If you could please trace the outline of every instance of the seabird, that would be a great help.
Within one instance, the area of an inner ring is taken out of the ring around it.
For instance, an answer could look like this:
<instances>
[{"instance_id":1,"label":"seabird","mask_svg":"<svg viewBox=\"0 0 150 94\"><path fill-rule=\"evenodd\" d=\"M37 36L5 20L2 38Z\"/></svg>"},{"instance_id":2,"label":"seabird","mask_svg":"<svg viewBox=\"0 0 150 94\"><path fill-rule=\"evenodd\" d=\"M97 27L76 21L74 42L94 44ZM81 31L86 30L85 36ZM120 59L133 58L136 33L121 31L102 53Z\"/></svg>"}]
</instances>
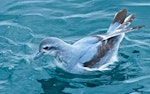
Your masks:
<instances>
[{"instance_id":1,"label":"seabird","mask_svg":"<svg viewBox=\"0 0 150 94\"><path fill-rule=\"evenodd\" d=\"M41 56L48 55L53 56L57 62L57 65L67 71L71 73L79 74L96 71L99 70L103 70L109 66L111 64L116 61L117 61L117 55L119 47L120 44L125 35L125 33L130 32L141 28L144 26L140 26L130 27L129 26L135 17L134 13L128 16L127 15L127 9L123 9L117 13L116 14L109 28L105 34L101 34L89 36L81 39L72 44L67 43L60 39L55 37L50 37L43 39L40 43L39 47L39 51L34 58L35 60L41 57Z\"/></svg>"}]
</instances>

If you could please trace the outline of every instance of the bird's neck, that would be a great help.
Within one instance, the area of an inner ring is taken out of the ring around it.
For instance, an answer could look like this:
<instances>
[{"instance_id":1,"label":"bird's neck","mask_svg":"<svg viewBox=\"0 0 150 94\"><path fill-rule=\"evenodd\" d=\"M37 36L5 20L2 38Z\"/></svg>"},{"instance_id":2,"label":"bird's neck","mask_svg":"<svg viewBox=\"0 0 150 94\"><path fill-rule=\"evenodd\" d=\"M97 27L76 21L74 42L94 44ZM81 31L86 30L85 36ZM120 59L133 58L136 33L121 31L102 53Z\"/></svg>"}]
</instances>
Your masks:
<instances>
[{"instance_id":1,"label":"bird's neck","mask_svg":"<svg viewBox=\"0 0 150 94\"><path fill-rule=\"evenodd\" d=\"M67 52L72 50L73 48L73 46L72 45L61 40L58 44L59 48L59 51L62 52Z\"/></svg>"},{"instance_id":2,"label":"bird's neck","mask_svg":"<svg viewBox=\"0 0 150 94\"><path fill-rule=\"evenodd\" d=\"M74 66L76 62L73 60L76 60L76 58L75 54L76 50L72 45L65 42L61 42L60 47L60 49L57 54L55 58L56 58L57 61L63 65L66 69L71 70L70 67L71 69L73 65ZM73 55L75 56L72 56Z\"/></svg>"}]
</instances>

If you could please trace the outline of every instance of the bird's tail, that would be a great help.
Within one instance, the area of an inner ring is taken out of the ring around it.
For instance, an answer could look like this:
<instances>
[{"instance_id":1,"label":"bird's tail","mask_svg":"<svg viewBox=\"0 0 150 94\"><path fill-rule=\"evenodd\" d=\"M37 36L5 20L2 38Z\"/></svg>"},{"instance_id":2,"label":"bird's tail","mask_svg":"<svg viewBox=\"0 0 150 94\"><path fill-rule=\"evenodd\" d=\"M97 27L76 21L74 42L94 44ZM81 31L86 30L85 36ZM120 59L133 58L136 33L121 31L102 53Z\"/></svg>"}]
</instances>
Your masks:
<instances>
[{"instance_id":1,"label":"bird's tail","mask_svg":"<svg viewBox=\"0 0 150 94\"><path fill-rule=\"evenodd\" d=\"M134 27L121 29L114 30L116 31L112 33L107 33L103 35L105 36L101 35L103 36L103 40L111 38L122 34L136 30L144 27L145 26L136 26Z\"/></svg>"},{"instance_id":2,"label":"bird's tail","mask_svg":"<svg viewBox=\"0 0 150 94\"><path fill-rule=\"evenodd\" d=\"M144 27L145 26L139 26L129 27L129 26L132 22L134 20L135 16L134 14L129 15L127 18L126 14L127 16L127 9L124 9L122 10L115 15L114 19L107 32L108 33L106 33L102 35L99 36L103 37L104 40L115 36L121 35L125 33L133 31Z\"/></svg>"},{"instance_id":3,"label":"bird's tail","mask_svg":"<svg viewBox=\"0 0 150 94\"><path fill-rule=\"evenodd\" d=\"M124 9L122 10L117 13L116 14L113 21L112 22L112 23L109 28L107 32L108 33L116 32L117 31L121 29L127 29L128 27L132 22L135 18L135 16L136 15L132 14L128 16L127 15L127 9ZM136 28L140 27L142 26L136 26ZM132 28L135 29L135 27Z\"/></svg>"},{"instance_id":4,"label":"bird's tail","mask_svg":"<svg viewBox=\"0 0 150 94\"><path fill-rule=\"evenodd\" d=\"M129 26L132 22L134 20L135 16L136 15L132 14L128 16L127 15L127 9L124 9L122 10L115 15L114 19L107 32L108 33L104 34L109 36L106 38L116 36L121 34L133 31L144 27L145 26L138 26L132 27L130 28Z\"/></svg>"}]
</instances>

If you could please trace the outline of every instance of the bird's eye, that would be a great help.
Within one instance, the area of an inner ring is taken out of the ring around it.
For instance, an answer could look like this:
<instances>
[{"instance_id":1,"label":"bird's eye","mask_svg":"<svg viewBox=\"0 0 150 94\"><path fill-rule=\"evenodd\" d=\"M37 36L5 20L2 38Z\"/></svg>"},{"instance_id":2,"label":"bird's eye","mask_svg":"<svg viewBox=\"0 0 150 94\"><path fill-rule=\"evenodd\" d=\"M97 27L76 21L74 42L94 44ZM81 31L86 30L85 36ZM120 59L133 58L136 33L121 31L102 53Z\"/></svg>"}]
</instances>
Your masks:
<instances>
[{"instance_id":1,"label":"bird's eye","mask_svg":"<svg viewBox=\"0 0 150 94\"><path fill-rule=\"evenodd\" d=\"M50 47L45 47L42 49L48 50L49 48Z\"/></svg>"},{"instance_id":2,"label":"bird's eye","mask_svg":"<svg viewBox=\"0 0 150 94\"><path fill-rule=\"evenodd\" d=\"M49 47L47 46L42 49L47 50L56 50L56 48L54 47Z\"/></svg>"}]
</instances>

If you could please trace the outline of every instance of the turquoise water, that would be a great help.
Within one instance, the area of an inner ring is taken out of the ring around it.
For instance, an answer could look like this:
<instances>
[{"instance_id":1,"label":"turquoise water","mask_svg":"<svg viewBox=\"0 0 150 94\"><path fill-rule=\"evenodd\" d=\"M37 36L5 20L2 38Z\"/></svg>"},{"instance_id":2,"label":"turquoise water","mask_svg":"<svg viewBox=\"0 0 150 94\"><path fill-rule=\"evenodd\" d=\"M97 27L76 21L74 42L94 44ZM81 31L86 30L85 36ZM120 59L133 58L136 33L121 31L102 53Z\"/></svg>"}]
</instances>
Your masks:
<instances>
[{"instance_id":1,"label":"turquoise water","mask_svg":"<svg viewBox=\"0 0 150 94\"><path fill-rule=\"evenodd\" d=\"M150 32L150 1L146 0L90 0L1 0L0 7L0 94L150 94ZM132 25L132 26L141 25L147 26L143 29L133 32L127 34L120 47L118 56L119 58L119 62L117 62L111 67L115 67L109 71L100 72L92 75L77 75L68 73L56 67L52 57L47 56L35 61L32 59L38 49L39 42L44 38L49 36L58 37L70 43L72 43L77 40L83 37L87 36L106 32L112 20L115 13L124 8L128 8L129 12L136 14L136 18Z\"/></svg>"}]
</instances>

